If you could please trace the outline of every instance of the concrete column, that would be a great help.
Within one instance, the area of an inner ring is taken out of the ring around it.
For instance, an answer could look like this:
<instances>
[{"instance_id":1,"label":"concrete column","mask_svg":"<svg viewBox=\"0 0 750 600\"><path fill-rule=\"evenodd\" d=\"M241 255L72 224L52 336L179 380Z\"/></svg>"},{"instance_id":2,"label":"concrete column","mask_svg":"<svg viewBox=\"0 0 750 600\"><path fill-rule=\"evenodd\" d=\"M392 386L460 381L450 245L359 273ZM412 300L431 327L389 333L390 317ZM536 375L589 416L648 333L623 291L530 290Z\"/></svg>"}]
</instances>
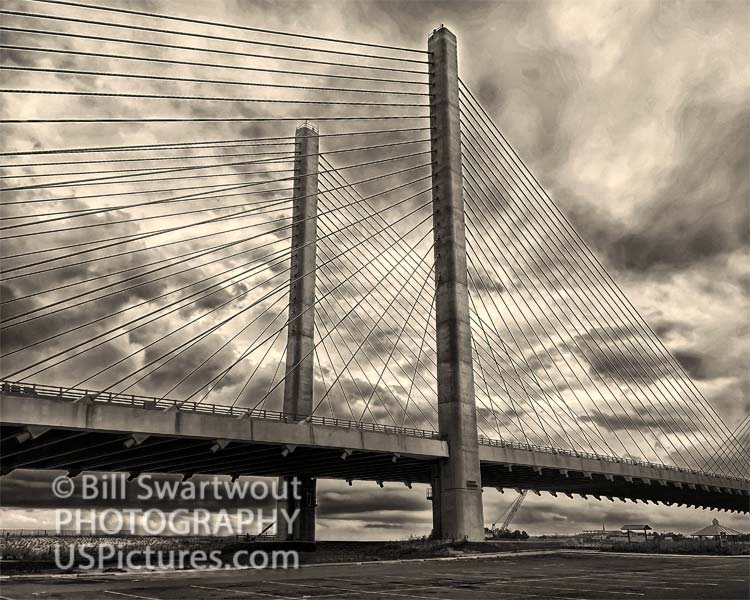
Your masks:
<instances>
[{"instance_id":1,"label":"concrete column","mask_svg":"<svg viewBox=\"0 0 750 600\"><path fill-rule=\"evenodd\" d=\"M292 415L294 420L301 420L312 412L313 406L314 332L315 275L316 256L318 172L319 168L319 141L317 129L306 123L297 128L295 136L295 180L293 196L292 239L289 304L289 317L283 407L283 412ZM279 501L277 509L284 508L291 517L297 507L301 511L294 523L293 532L288 533L281 519L277 523L277 538L285 540L313 541L315 537L316 480L299 473L301 499L294 499L290 493L288 499ZM278 480L280 486L287 484L291 493L291 478L282 477Z\"/></svg>"},{"instance_id":2,"label":"concrete column","mask_svg":"<svg viewBox=\"0 0 750 600\"><path fill-rule=\"evenodd\" d=\"M279 514L277 521L276 540L315 541L316 509L317 504L316 495L316 480L305 475L297 476L299 484L296 488L292 485L292 477L280 477L278 483L280 491L287 484L287 499L277 501L277 510L285 510L290 519L294 514L295 510L299 509L299 514L293 521L290 529L286 520ZM298 493L295 498L295 488Z\"/></svg>"},{"instance_id":3,"label":"concrete column","mask_svg":"<svg viewBox=\"0 0 750 600\"><path fill-rule=\"evenodd\" d=\"M441 519L441 506L440 502L441 498L441 490L440 465L435 465L435 466L431 475L431 491L432 513L432 524L433 522L432 535L432 539L443 539Z\"/></svg>"},{"instance_id":4,"label":"concrete column","mask_svg":"<svg viewBox=\"0 0 750 600\"><path fill-rule=\"evenodd\" d=\"M471 346L461 159L459 97L456 38L447 28L441 27L430 35L428 45L430 56L430 105L432 148L433 218L435 247L437 361L439 430L449 443L450 457L441 461L439 472L439 502L433 502L433 508L438 511L439 535L443 539L480 541L484 540L480 468Z\"/></svg>"},{"instance_id":5,"label":"concrete column","mask_svg":"<svg viewBox=\"0 0 750 600\"><path fill-rule=\"evenodd\" d=\"M289 318L286 363L286 377L284 387L283 411L303 418L310 413L313 407L314 321L316 244L319 140L317 130L306 123L297 128L295 140L295 182L293 195L292 240L289 303Z\"/></svg>"}]
</instances>

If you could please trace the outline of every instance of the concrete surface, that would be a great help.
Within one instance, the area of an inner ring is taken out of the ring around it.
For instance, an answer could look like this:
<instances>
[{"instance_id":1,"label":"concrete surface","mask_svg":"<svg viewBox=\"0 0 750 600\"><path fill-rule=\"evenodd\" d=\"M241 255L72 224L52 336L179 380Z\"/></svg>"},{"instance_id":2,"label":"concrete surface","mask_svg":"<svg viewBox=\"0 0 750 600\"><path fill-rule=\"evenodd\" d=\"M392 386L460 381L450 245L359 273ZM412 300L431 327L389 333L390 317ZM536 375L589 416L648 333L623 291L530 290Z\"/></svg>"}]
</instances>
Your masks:
<instances>
[{"instance_id":1,"label":"concrete surface","mask_svg":"<svg viewBox=\"0 0 750 600\"><path fill-rule=\"evenodd\" d=\"M68 470L73 473L84 471L116 471L132 473L190 473L268 476L289 476L305 472L309 477L421 483L434 483L434 466L451 453L446 440L317 423L289 423L278 419L248 417L113 404L97 401L76 403L69 400L3 392L0 396L0 451L3 455L3 473L19 468ZM646 501L748 512L750 508L750 485L748 481L602 459L573 456L566 452L481 445L478 453L481 460L481 484L486 487L526 489L625 501ZM45 431L36 437L23 434L30 425ZM134 433L140 438L136 445L127 443Z\"/></svg>"},{"instance_id":2,"label":"concrete surface","mask_svg":"<svg viewBox=\"0 0 750 600\"><path fill-rule=\"evenodd\" d=\"M247 598L373 600L418 599L440 600L461 599L526 599L593 600L606 599L713 600L747 600L750 560L746 557L718 557L618 555L571 552L553 552L533 555L511 555L495 558L315 566L292 571L268 571L192 572L71 578L30 578L0 581L0 596L6 600L71 599L89 600L138 598L148 600L168 600L188 598L213 599Z\"/></svg>"},{"instance_id":3,"label":"concrete surface","mask_svg":"<svg viewBox=\"0 0 750 600\"><path fill-rule=\"evenodd\" d=\"M461 153L459 90L456 36L442 25L429 36L428 45L431 58L429 67L433 202L437 383L439 431L448 440L451 456L438 462L433 485L433 530L437 536L446 539L481 541L484 536L482 514L481 471L478 449L477 416L474 387L465 232Z\"/></svg>"}]
</instances>

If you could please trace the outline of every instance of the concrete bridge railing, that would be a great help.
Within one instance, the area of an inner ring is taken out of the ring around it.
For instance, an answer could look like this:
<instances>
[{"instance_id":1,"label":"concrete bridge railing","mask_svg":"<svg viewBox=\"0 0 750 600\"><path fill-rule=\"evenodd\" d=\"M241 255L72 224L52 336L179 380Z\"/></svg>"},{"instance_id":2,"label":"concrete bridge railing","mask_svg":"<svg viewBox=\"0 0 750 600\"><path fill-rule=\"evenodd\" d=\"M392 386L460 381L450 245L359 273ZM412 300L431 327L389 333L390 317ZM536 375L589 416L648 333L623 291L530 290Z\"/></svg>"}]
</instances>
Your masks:
<instances>
[{"instance_id":1,"label":"concrete bridge railing","mask_svg":"<svg viewBox=\"0 0 750 600\"><path fill-rule=\"evenodd\" d=\"M260 419L288 423L300 422L395 435L439 440L443 438L439 432L414 428L401 427L322 416L297 415L282 412L195 402L187 402L163 398L43 385L31 383L0 381L0 390L3 394L61 400L69 402L89 402L165 411L174 410L228 416L238 418ZM706 475L742 482L746 481L739 477L646 461L634 458L604 455L570 449L558 448L478 436L478 445L502 448L507 448L576 458L589 459L696 475Z\"/></svg>"}]
</instances>

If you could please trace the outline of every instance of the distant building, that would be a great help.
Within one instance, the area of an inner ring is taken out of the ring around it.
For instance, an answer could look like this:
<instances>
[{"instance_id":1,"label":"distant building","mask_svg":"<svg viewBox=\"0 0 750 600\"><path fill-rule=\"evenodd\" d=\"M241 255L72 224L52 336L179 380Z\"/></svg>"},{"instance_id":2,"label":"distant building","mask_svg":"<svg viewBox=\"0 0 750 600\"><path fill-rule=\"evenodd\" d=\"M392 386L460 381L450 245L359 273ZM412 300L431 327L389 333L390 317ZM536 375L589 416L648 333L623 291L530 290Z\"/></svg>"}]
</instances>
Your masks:
<instances>
[{"instance_id":1,"label":"distant building","mask_svg":"<svg viewBox=\"0 0 750 600\"><path fill-rule=\"evenodd\" d=\"M622 533L627 535L629 541L631 541L631 536L633 535L637 536L642 535L644 540L648 540L648 532L654 530L651 526L647 524L625 524L620 528Z\"/></svg>"},{"instance_id":2,"label":"distant building","mask_svg":"<svg viewBox=\"0 0 750 600\"><path fill-rule=\"evenodd\" d=\"M719 523L718 519L714 518L712 524L692 534L691 537L704 538L738 537L745 535L741 532L724 526Z\"/></svg>"},{"instance_id":3,"label":"distant building","mask_svg":"<svg viewBox=\"0 0 750 600\"><path fill-rule=\"evenodd\" d=\"M608 539L616 538L620 538L625 535L619 530L607 530L603 528L601 529L582 530L578 535L578 537L585 538L591 538L603 540Z\"/></svg>"}]
</instances>

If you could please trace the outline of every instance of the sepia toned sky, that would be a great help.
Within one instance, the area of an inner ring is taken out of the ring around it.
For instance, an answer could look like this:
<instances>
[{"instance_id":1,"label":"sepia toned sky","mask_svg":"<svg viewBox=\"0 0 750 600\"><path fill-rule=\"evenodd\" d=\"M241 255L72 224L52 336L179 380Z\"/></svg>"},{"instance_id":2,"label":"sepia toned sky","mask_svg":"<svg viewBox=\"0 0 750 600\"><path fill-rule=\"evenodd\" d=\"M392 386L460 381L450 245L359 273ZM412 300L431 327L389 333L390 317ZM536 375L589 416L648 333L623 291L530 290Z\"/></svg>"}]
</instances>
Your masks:
<instances>
[{"instance_id":1,"label":"sepia toned sky","mask_svg":"<svg viewBox=\"0 0 750 600\"><path fill-rule=\"evenodd\" d=\"M750 147L750 4L742 1L703 2L592 1L506 2L352 1L275 2L166 0L122 2L118 6L195 18L422 49L431 30L444 23L458 38L460 75L553 198L729 426L734 429L750 412L749 337ZM430 513L422 485L409 492L403 486L320 482L320 538L386 539L430 532ZM689 532L709 523L713 515L702 511L529 495L514 524L532 533L573 532L606 524L608 530L629 521L647 521L656 528ZM269 128L223 124L192 126L7 126L3 130L4 147L14 149L134 144L274 135ZM157 105L118 98L105 106L98 100L1 96L3 117L32 118L36 115L135 114L210 114L230 108L186 107L176 101ZM44 488L40 475L23 472L3 478L1 527L41 527L51 522L50 499L40 495L32 502L29 491ZM108 89L84 77L15 76L18 87L84 87L91 90ZM108 346L88 362L63 373L71 386L93 369L117 359L121 352ZM73 67L77 61L5 51L3 64ZM85 11L17 0L6 4L16 10L91 17ZM485 519L491 523L515 495L485 490ZM2 288L10 296L32 293L36 286L64 281L50 275ZM148 289L110 302L109 311L147 297ZM17 240L11 246L14 252L38 248L36 240ZM742 517L719 516L727 526L748 529ZM240 376L224 385L232 399L244 381ZM87 235L78 231L54 239L76 244ZM184 367L161 371L163 387ZM174 92L171 84L149 86L149 91ZM135 259L126 256L109 265L125 268ZM4 43L29 40L3 32ZM275 363L258 386L267 389ZM48 333L60 331L61 323L45 323ZM133 348L151 337L130 336ZM28 338L12 338L4 343L21 344L39 336ZM94 47L61 40L69 48ZM91 34L96 28L84 25L76 31ZM238 95L259 95L258 90L239 90ZM153 39L145 34L127 33L135 39ZM123 220L143 215L123 211ZM121 83L118 90L142 91ZM112 21L138 22L118 15Z\"/></svg>"}]
</instances>

